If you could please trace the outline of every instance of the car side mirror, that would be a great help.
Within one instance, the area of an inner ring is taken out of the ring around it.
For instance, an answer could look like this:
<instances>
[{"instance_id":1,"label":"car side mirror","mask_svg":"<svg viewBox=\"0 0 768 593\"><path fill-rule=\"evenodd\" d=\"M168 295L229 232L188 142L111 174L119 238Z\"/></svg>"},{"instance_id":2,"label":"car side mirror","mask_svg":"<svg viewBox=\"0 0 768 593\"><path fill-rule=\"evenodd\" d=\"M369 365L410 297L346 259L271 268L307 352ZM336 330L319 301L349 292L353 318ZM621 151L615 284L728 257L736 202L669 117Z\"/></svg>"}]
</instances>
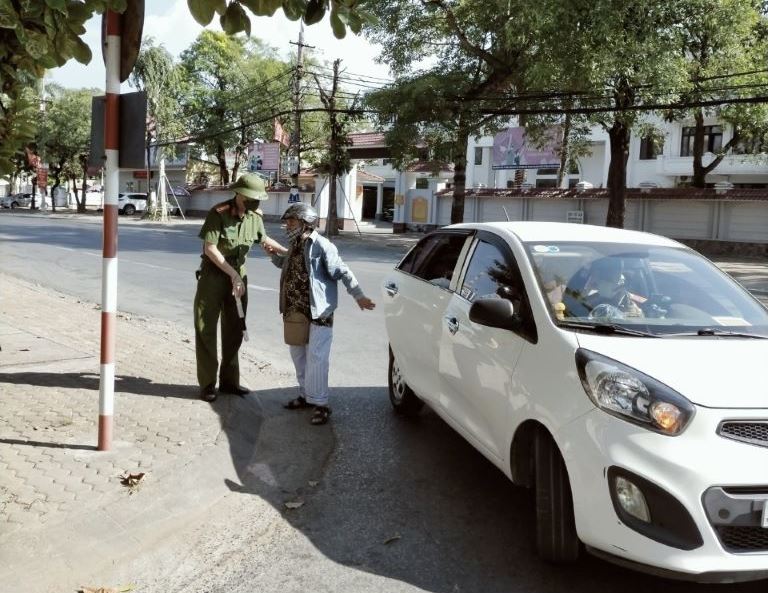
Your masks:
<instances>
[{"instance_id":1,"label":"car side mirror","mask_svg":"<svg viewBox=\"0 0 768 593\"><path fill-rule=\"evenodd\" d=\"M469 309L469 319L473 322L481 325L503 329L512 330L520 329L521 323L520 317L515 313L513 304L508 299L492 298L481 298L474 302Z\"/></svg>"}]
</instances>

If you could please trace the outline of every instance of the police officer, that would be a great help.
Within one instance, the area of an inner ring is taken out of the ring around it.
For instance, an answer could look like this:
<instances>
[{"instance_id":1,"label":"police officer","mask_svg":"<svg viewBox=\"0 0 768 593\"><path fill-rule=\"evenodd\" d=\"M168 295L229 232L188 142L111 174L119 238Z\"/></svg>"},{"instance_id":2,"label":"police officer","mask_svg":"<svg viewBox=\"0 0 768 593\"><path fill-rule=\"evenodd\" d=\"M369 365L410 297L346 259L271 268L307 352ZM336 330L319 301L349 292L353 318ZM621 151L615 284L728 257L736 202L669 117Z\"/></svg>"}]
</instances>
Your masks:
<instances>
[{"instance_id":1,"label":"police officer","mask_svg":"<svg viewBox=\"0 0 768 593\"><path fill-rule=\"evenodd\" d=\"M215 206L208 213L199 234L203 242L202 264L199 271L197 289L194 301L195 342L198 380L201 398L212 403L216 398L216 376L218 371L220 392L244 396L250 390L240 385L238 353L243 337L235 299L241 299L243 311L247 311L247 279L245 267L246 258L251 247L255 242L279 254L287 251L280 244L267 237L259 205L261 200L268 199L263 179L258 174L245 174L228 187L235 192L233 198ZM221 316L222 361L219 367L217 356L217 328Z\"/></svg>"}]
</instances>

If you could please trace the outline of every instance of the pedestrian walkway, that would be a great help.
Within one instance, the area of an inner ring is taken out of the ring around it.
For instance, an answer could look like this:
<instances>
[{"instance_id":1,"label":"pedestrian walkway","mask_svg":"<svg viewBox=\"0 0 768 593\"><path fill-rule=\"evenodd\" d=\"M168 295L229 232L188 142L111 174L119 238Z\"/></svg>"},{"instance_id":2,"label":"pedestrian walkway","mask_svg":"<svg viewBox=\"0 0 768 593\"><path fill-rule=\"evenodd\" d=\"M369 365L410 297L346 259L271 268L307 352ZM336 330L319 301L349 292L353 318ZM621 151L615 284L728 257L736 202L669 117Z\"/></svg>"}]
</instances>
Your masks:
<instances>
[{"instance_id":1,"label":"pedestrian walkway","mask_svg":"<svg viewBox=\"0 0 768 593\"><path fill-rule=\"evenodd\" d=\"M253 393L243 398L223 395L212 405L197 399L193 335L166 323L118 314L114 444L111 452L96 452L99 384L100 313L97 306L0 274L0 522L0 590L20 592L69 591L100 564L134 554L191 515L196 515L229 492L225 480L239 483L235 461L237 438L253 439L263 415L260 401ZM291 377L273 370L267 362L255 360L243 351L243 380L255 390L292 385ZM146 475L133 487L122 485L120 475Z\"/></svg>"}]
</instances>

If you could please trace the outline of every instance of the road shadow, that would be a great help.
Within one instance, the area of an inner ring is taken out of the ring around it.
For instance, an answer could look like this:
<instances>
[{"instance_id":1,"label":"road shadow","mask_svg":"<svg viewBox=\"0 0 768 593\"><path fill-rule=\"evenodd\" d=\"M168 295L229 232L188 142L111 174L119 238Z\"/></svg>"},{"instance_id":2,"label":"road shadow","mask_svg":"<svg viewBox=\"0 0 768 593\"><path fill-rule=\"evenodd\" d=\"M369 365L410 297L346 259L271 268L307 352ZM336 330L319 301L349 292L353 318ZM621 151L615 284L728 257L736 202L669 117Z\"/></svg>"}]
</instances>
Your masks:
<instances>
[{"instance_id":1,"label":"road shadow","mask_svg":"<svg viewBox=\"0 0 768 593\"><path fill-rule=\"evenodd\" d=\"M385 387L334 388L332 403L334 411L330 425L315 427L309 424L310 411L287 411L281 405L296 394L293 389L270 389L212 405L222 416L239 482L226 482L232 491L256 495L273 505L292 526L303 533L319 551L334 562L436 593L475 591L487 593L570 591L596 593L643 593L652 588L672 593L723 592L724 588L661 579L622 569L585 554L575 566L552 566L540 560L535 553L535 511L530 492L517 487L428 408L417 419L405 420L391 413ZM729 593L756 593L765 589L765 582L726 586ZM286 508L286 503L300 503L299 508Z\"/></svg>"}]
</instances>

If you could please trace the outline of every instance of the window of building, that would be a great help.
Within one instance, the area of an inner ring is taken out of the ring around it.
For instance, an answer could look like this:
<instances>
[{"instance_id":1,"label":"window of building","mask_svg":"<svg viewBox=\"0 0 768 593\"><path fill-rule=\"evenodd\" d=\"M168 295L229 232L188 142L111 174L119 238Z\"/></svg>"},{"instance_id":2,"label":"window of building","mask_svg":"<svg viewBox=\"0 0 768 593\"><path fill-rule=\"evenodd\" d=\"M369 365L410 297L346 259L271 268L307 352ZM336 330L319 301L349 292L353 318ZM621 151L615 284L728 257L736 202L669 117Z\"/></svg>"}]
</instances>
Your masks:
<instances>
[{"instance_id":1,"label":"window of building","mask_svg":"<svg viewBox=\"0 0 768 593\"><path fill-rule=\"evenodd\" d=\"M557 188L557 178L537 178L536 183L536 188Z\"/></svg>"},{"instance_id":2,"label":"window of building","mask_svg":"<svg viewBox=\"0 0 768 593\"><path fill-rule=\"evenodd\" d=\"M710 152L714 153L719 152L722 147L722 126L704 126L704 152ZM693 156L694 152L694 145L695 127L684 127L682 130L681 149L680 156Z\"/></svg>"},{"instance_id":3,"label":"window of building","mask_svg":"<svg viewBox=\"0 0 768 593\"><path fill-rule=\"evenodd\" d=\"M552 175L556 176L558 173L559 169L557 168L544 168L542 169L538 169L537 171L537 175L542 176L548 176Z\"/></svg>"},{"instance_id":4,"label":"window of building","mask_svg":"<svg viewBox=\"0 0 768 593\"><path fill-rule=\"evenodd\" d=\"M639 160L651 160L656 159L657 156L662 154L662 148L657 140L652 137L641 138Z\"/></svg>"},{"instance_id":5,"label":"window of building","mask_svg":"<svg viewBox=\"0 0 768 593\"><path fill-rule=\"evenodd\" d=\"M474 152L474 165L482 165L483 159L483 148L481 147L475 147Z\"/></svg>"},{"instance_id":6,"label":"window of building","mask_svg":"<svg viewBox=\"0 0 768 593\"><path fill-rule=\"evenodd\" d=\"M384 158L383 160L382 158L382 164L383 166L392 165L392 159L388 158Z\"/></svg>"},{"instance_id":7,"label":"window of building","mask_svg":"<svg viewBox=\"0 0 768 593\"><path fill-rule=\"evenodd\" d=\"M760 154L768 152L768 140L763 134L743 133L741 140L733 147L732 152L735 154Z\"/></svg>"},{"instance_id":8,"label":"window of building","mask_svg":"<svg viewBox=\"0 0 768 593\"><path fill-rule=\"evenodd\" d=\"M429 179L425 177L421 177L416 179L416 189L428 189L429 187Z\"/></svg>"}]
</instances>

